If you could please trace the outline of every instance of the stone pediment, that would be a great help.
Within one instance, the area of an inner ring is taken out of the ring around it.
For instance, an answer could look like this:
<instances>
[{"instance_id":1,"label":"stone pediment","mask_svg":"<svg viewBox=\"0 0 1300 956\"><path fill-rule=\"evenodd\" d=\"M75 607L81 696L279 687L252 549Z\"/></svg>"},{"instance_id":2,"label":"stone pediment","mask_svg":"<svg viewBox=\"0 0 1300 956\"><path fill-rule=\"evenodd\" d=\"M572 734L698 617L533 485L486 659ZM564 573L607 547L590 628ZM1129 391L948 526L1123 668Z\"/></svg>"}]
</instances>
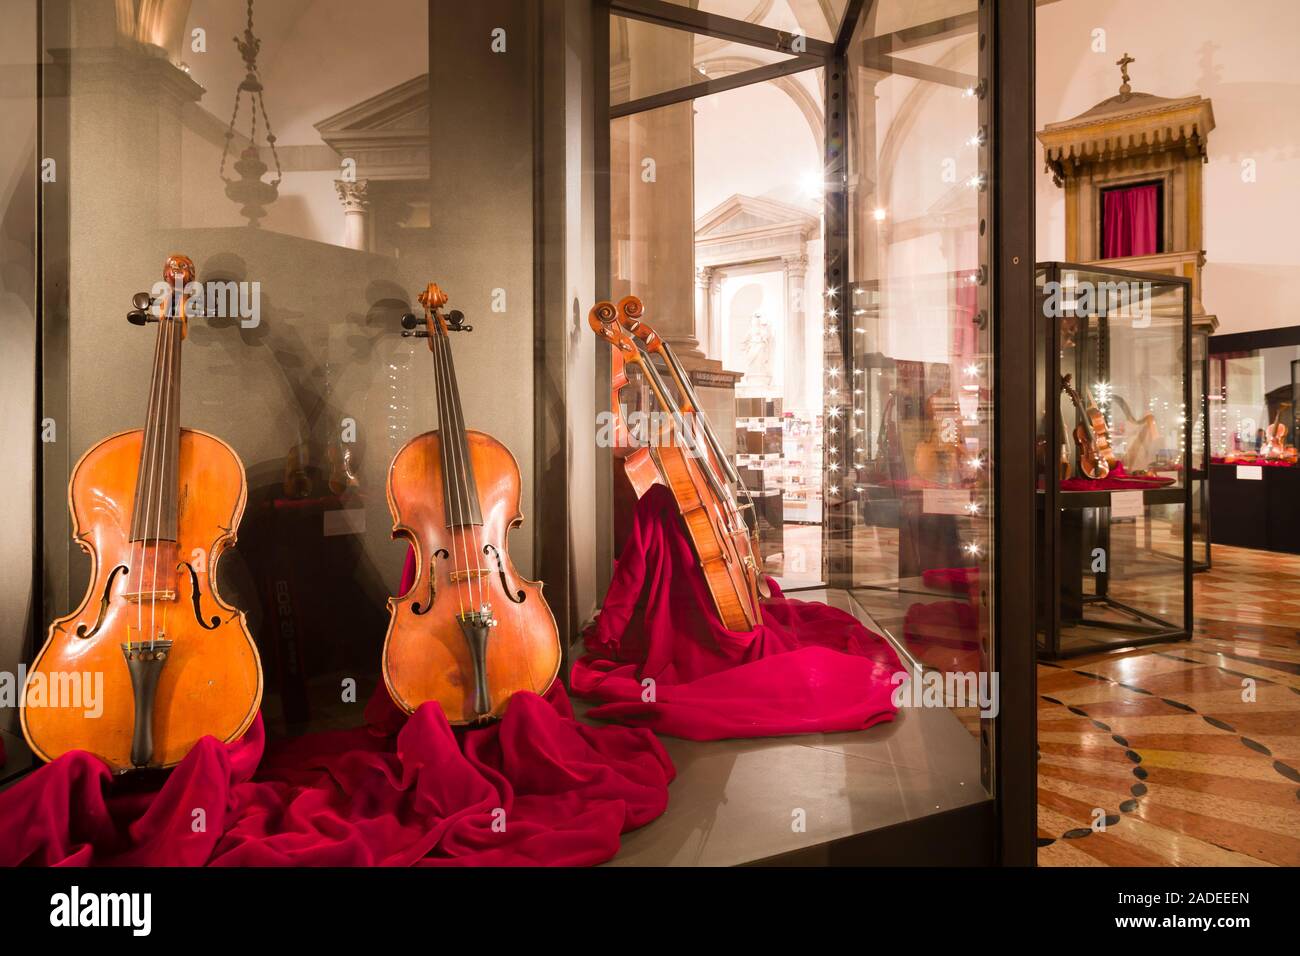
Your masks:
<instances>
[{"instance_id":1,"label":"stone pediment","mask_svg":"<svg viewBox=\"0 0 1300 956\"><path fill-rule=\"evenodd\" d=\"M820 221L817 216L797 206L769 198L745 196L734 194L696 220L696 239L708 239L734 236L743 233L814 233L820 229Z\"/></svg>"},{"instance_id":2,"label":"stone pediment","mask_svg":"<svg viewBox=\"0 0 1300 956\"><path fill-rule=\"evenodd\" d=\"M356 160L358 178L374 180L401 180L428 178L430 161L428 95L429 74L425 73L375 95L314 124L323 141L342 157Z\"/></svg>"}]
</instances>

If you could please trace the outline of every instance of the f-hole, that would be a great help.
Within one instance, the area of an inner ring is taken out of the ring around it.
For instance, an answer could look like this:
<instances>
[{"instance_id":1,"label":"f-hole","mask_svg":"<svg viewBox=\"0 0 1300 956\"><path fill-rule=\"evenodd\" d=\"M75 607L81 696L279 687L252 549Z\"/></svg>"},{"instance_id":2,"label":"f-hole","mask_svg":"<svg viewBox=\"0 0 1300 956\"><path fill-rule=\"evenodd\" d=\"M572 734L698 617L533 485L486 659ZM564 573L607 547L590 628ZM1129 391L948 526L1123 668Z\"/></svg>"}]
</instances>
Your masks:
<instances>
[{"instance_id":1,"label":"f-hole","mask_svg":"<svg viewBox=\"0 0 1300 956\"><path fill-rule=\"evenodd\" d=\"M434 561L431 560L428 575L428 602L422 607L419 602L412 602L411 609L414 614L422 615L428 612L433 605L435 592L434 579L435 574L434 567L437 558L447 559L449 555L448 550L439 548L433 554Z\"/></svg>"},{"instance_id":2,"label":"f-hole","mask_svg":"<svg viewBox=\"0 0 1300 956\"><path fill-rule=\"evenodd\" d=\"M220 623L220 618L214 615L207 624L204 620L201 609L199 584L197 574L193 567L187 562L182 562L177 566L177 570L184 568L189 571L191 586L191 595L193 612L196 620L201 627L208 630L212 630L218 627Z\"/></svg>"},{"instance_id":3,"label":"f-hole","mask_svg":"<svg viewBox=\"0 0 1300 956\"><path fill-rule=\"evenodd\" d=\"M483 546L483 554L495 559L502 587L508 599L517 604L523 603L528 595L522 589L512 593L509 583L506 577L502 556L497 548L490 543Z\"/></svg>"},{"instance_id":4,"label":"f-hole","mask_svg":"<svg viewBox=\"0 0 1300 956\"><path fill-rule=\"evenodd\" d=\"M130 573L125 565L118 565L111 571L106 581L102 594L97 618L92 628L88 630L84 623L78 625L75 632L77 637L85 639L92 637L100 628L104 621L109 604L113 583L119 572Z\"/></svg>"}]
</instances>

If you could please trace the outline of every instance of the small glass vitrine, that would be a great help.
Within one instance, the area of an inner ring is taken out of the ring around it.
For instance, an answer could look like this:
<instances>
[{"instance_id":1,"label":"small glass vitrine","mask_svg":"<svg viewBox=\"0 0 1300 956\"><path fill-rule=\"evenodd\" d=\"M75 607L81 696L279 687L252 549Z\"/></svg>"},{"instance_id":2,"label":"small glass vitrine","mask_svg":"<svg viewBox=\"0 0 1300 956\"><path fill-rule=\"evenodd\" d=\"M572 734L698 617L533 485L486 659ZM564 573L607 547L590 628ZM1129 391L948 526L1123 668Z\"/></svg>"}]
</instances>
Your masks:
<instances>
[{"instance_id":1,"label":"small glass vitrine","mask_svg":"<svg viewBox=\"0 0 1300 956\"><path fill-rule=\"evenodd\" d=\"M1186 638L1190 634L1194 480L1189 280L1058 262L1038 265L1038 434L1039 566L1048 582L1039 592L1038 645L1042 657L1060 658L1131 645Z\"/></svg>"}]
</instances>

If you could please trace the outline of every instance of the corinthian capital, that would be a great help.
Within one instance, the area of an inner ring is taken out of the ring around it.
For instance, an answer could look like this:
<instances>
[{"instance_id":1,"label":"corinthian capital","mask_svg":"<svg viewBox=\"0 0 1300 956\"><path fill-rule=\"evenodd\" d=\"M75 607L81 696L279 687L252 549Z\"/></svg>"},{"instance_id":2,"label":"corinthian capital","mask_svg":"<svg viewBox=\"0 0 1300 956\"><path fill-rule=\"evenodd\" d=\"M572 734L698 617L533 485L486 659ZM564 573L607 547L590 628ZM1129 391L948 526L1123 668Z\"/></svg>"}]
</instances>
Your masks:
<instances>
[{"instance_id":1,"label":"corinthian capital","mask_svg":"<svg viewBox=\"0 0 1300 956\"><path fill-rule=\"evenodd\" d=\"M361 180L351 181L338 179L334 181L338 196L344 207L345 211L362 211L369 205L368 192L368 180Z\"/></svg>"}]
</instances>

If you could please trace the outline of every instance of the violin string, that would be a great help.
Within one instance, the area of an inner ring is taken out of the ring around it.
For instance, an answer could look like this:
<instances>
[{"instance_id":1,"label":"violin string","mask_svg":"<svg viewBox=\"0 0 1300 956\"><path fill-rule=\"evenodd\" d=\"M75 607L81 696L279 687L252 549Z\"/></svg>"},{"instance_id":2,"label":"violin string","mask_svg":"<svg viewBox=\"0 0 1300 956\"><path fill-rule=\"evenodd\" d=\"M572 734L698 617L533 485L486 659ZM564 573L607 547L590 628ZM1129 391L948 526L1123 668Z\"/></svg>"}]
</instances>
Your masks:
<instances>
[{"instance_id":1,"label":"violin string","mask_svg":"<svg viewBox=\"0 0 1300 956\"><path fill-rule=\"evenodd\" d=\"M460 440L463 430L457 411L456 390L452 372L448 334L440 334L436 345L441 351L444 386L447 396L447 423L450 433L444 440L451 441L451 463L455 476L457 495L457 506L460 510L462 537L466 526L470 529L469 540L462 539L466 560L467 591L472 612L475 608L475 586L478 568L477 554L472 569L469 565L470 552L478 547L472 519L471 490L468 485L468 448L463 446ZM478 581L479 591L477 607L482 607L482 583Z\"/></svg>"},{"instance_id":2,"label":"violin string","mask_svg":"<svg viewBox=\"0 0 1300 956\"><path fill-rule=\"evenodd\" d=\"M444 336L443 341L448 371L449 388L452 393L452 408L456 423L457 443L461 450L464 484L467 502L471 505L468 512L470 535L473 544L474 562L473 572L477 581L478 589L478 608L485 606L484 593L484 568L479 562L484 559L479 540L478 526L473 521L473 502L477 489L471 486L469 481L470 469L470 452L468 434L464 421L462 408L454 378L449 336Z\"/></svg>"},{"instance_id":3,"label":"violin string","mask_svg":"<svg viewBox=\"0 0 1300 956\"><path fill-rule=\"evenodd\" d=\"M155 460L157 452L157 433L160 426L157 409L161 401L164 375L163 371L166 352L166 325L161 320L164 310L160 301L159 308L159 326L155 349L155 359L143 438L142 459L145 470L144 482L137 482L141 498L136 504L136 511L143 514L139 543L140 554L138 566L133 560L133 570L136 575L137 635L143 635L144 588L143 575L147 559L151 505L153 492Z\"/></svg>"},{"instance_id":4,"label":"violin string","mask_svg":"<svg viewBox=\"0 0 1300 956\"><path fill-rule=\"evenodd\" d=\"M170 317L165 320L167 325L167 348L164 385L166 392L162 405L162 420L159 426L161 445L158 470L159 476L157 499L157 538L154 544L153 566L151 576L150 606L151 610L150 647L152 651L157 637L156 622L155 618L158 589L157 575L159 554L162 549L162 523L164 500L168 491L166 477L167 470L168 434L171 427L171 410L174 387L173 348L177 334L176 328L180 320L176 314L178 310L183 314L183 301L178 302L173 280L169 311Z\"/></svg>"},{"instance_id":5,"label":"violin string","mask_svg":"<svg viewBox=\"0 0 1300 956\"><path fill-rule=\"evenodd\" d=\"M439 351L436 331L430 330L429 334L434 337L431 341L431 350L435 372L435 381L439 411L439 437L444 466L442 470L444 485L455 480L454 469L452 462L452 449L448 446L449 437L447 433L448 413L448 396L444 381L443 358ZM454 522L454 512L459 508L460 498L458 490L452 485L452 514L448 516L450 524L448 529L452 547L452 573L450 579L457 595L458 611L462 618L464 615L464 604L462 598L461 583L456 580L458 564L457 532ZM449 470L454 473L449 475Z\"/></svg>"},{"instance_id":6,"label":"violin string","mask_svg":"<svg viewBox=\"0 0 1300 956\"><path fill-rule=\"evenodd\" d=\"M446 372L455 450L458 463L456 467L459 486L464 492L465 507L462 514L469 530L469 541L465 543L467 562L466 574L470 575L468 591L475 611L483 607L483 586L479 559L477 530L473 520L474 490L469 483L469 457L468 441L460 411L460 404L454 374L449 335L444 335L441 340ZM471 553L471 545L474 558L472 568L468 563L468 558ZM479 596L475 600L476 585Z\"/></svg>"}]
</instances>

